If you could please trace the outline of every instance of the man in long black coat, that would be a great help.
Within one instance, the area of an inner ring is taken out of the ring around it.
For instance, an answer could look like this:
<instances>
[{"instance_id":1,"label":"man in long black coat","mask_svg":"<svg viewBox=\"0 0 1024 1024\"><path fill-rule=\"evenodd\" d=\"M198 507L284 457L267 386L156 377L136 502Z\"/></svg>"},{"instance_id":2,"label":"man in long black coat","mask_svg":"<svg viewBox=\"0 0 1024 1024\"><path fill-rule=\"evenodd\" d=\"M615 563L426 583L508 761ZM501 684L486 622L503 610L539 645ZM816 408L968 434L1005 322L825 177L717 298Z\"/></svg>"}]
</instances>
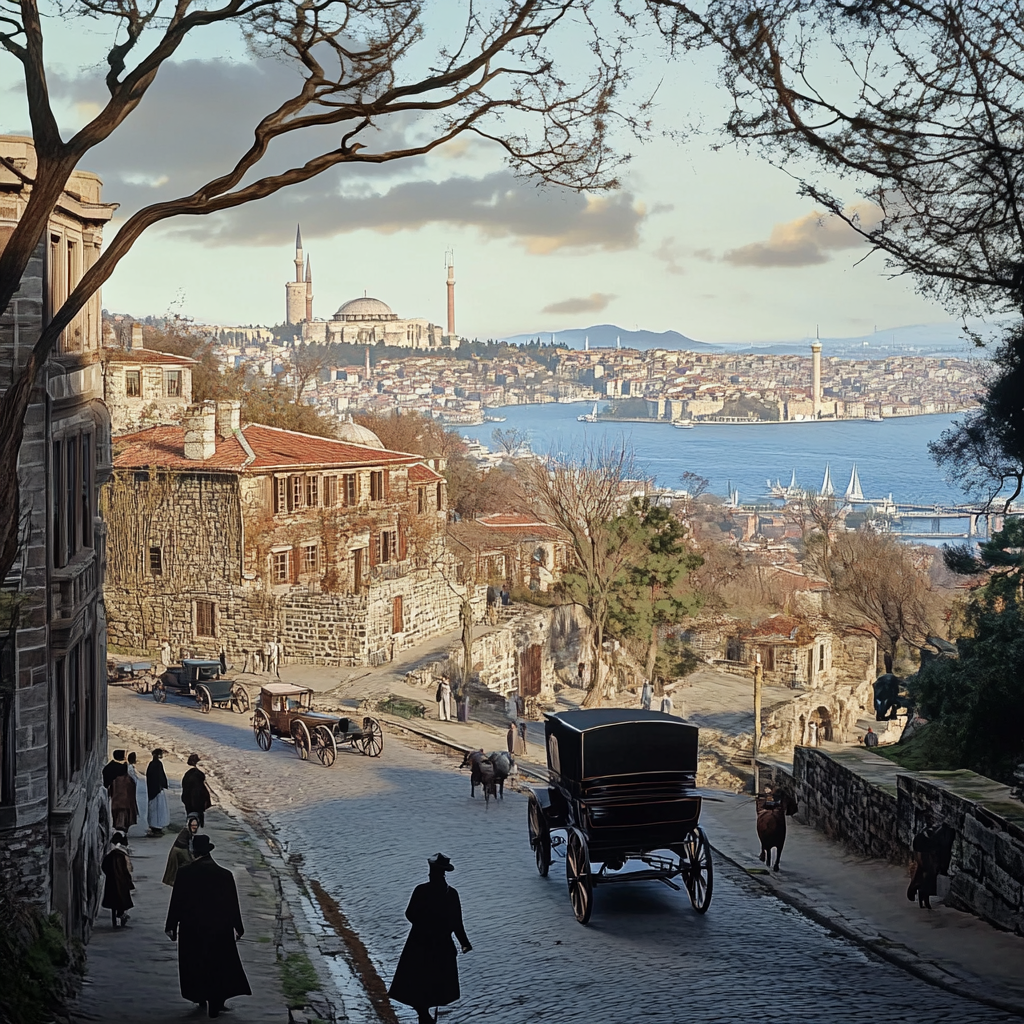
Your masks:
<instances>
[{"instance_id":1,"label":"man in long black coat","mask_svg":"<svg viewBox=\"0 0 1024 1024\"><path fill-rule=\"evenodd\" d=\"M182 778L181 787L181 799L187 814L197 814L200 827L205 827L205 811L211 807L212 801L210 793L205 781L206 775L197 767L201 757L195 753L191 753L187 762L189 766Z\"/></svg>"},{"instance_id":2,"label":"man in long black coat","mask_svg":"<svg viewBox=\"0 0 1024 1024\"><path fill-rule=\"evenodd\" d=\"M468 953L472 948L465 931L458 892L446 883L446 873L455 870L449 859L439 853L428 859L429 880L414 890L405 915L413 926L402 953L389 993L392 999L413 1007L417 1011L419 1024L433 1021L429 1011L430 1006L449 1005L461 996L453 935L459 940L463 953Z\"/></svg>"},{"instance_id":3,"label":"man in long black coat","mask_svg":"<svg viewBox=\"0 0 1024 1024\"><path fill-rule=\"evenodd\" d=\"M235 882L231 872L215 863L209 855L214 847L208 836L200 834L193 839L193 853L197 860L179 868L174 885L164 930L172 940L177 939L180 989L183 998L202 1005L208 1003L208 1017L215 1018L220 1014L227 999L237 995L252 995L235 943L244 932Z\"/></svg>"}]
</instances>

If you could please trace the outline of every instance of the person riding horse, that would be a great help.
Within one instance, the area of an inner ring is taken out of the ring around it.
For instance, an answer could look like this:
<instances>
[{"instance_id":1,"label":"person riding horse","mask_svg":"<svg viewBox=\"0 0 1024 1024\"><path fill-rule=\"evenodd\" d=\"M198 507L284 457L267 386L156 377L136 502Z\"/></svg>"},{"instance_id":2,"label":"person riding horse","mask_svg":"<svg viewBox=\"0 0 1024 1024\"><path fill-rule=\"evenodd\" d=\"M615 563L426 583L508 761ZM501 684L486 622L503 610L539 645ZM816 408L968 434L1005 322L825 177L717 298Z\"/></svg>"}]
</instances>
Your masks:
<instances>
[{"instance_id":1,"label":"person riding horse","mask_svg":"<svg viewBox=\"0 0 1024 1024\"><path fill-rule=\"evenodd\" d=\"M878 677L873 685L874 701L874 707L877 721L884 721L896 718L901 706L906 706L900 698L900 688L903 680L892 672L893 659L891 654L885 653L884 658L886 672Z\"/></svg>"}]
</instances>

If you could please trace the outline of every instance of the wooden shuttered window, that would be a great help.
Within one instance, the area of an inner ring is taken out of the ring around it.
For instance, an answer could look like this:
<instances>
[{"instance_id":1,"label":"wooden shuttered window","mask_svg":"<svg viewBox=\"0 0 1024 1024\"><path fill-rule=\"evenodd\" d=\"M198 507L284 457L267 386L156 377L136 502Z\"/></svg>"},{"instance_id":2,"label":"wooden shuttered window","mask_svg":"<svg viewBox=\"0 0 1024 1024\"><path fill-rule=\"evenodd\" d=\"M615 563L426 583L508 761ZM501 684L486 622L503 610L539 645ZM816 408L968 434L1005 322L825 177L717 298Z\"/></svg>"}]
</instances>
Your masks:
<instances>
[{"instance_id":1,"label":"wooden shuttered window","mask_svg":"<svg viewBox=\"0 0 1024 1024\"><path fill-rule=\"evenodd\" d=\"M406 529L400 526L397 532L398 544L397 554L400 561L404 561L407 557L407 533Z\"/></svg>"},{"instance_id":2,"label":"wooden shuttered window","mask_svg":"<svg viewBox=\"0 0 1024 1024\"><path fill-rule=\"evenodd\" d=\"M323 503L325 507L335 507L338 503L338 476L327 476L323 478Z\"/></svg>"},{"instance_id":3,"label":"wooden shuttered window","mask_svg":"<svg viewBox=\"0 0 1024 1024\"><path fill-rule=\"evenodd\" d=\"M309 507L320 507L321 478L316 475L308 475L306 478L306 505Z\"/></svg>"},{"instance_id":4,"label":"wooden shuttered window","mask_svg":"<svg viewBox=\"0 0 1024 1024\"><path fill-rule=\"evenodd\" d=\"M294 584L298 582L299 575L301 567L301 548L296 545L291 548L289 563L290 575L290 582Z\"/></svg>"},{"instance_id":5,"label":"wooden shuttered window","mask_svg":"<svg viewBox=\"0 0 1024 1024\"><path fill-rule=\"evenodd\" d=\"M283 513L288 510L288 479L285 477L274 477L272 483L273 511L275 515Z\"/></svg>"},{"instance_id":6,"label":"wooden shuttered window","mask_svg":"<svg viewBox=\"0 0 1024 1024\"><path fill-rule=\"evenodd\" d=\"M380 541L380 535L371 532L370 538L369 551L370 563L371 567L375 566L379 563Z\"/></svg>"}]
</instances>

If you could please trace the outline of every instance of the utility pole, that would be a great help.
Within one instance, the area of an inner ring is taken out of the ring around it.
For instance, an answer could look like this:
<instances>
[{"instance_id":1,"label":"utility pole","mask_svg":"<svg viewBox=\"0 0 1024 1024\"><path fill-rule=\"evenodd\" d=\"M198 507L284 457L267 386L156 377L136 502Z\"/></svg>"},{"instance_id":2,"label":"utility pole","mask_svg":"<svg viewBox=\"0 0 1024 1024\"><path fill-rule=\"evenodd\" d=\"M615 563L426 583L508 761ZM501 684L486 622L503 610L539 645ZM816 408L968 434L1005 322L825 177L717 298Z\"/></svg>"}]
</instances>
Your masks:
<instances>
[{"instance_id":1,"label":"utility pole","mask_svg":"<svg viewBox=\"0 0 1024 1024\"><path fill-rule=\"evenodd\" d=\"M752 758L753 770L754 790L755 796L760 792L759 779L759 771L757 761L760 752L761 736L761 715L764 672L760 653L756 653L753 674L754 690L753 694L754 706L753 759Z\"/></svg>"}]
</instances>

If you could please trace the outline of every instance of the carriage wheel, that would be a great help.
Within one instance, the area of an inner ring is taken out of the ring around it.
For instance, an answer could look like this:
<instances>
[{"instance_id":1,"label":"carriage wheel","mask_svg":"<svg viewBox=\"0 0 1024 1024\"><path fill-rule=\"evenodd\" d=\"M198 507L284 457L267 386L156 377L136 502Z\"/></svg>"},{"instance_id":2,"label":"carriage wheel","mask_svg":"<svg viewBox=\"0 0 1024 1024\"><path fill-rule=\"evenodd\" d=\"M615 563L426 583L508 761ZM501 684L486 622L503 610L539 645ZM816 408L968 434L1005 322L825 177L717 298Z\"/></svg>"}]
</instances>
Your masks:
<instances>
[{"instance_id":1,"label":"carriage wheel","mask_svg":"<svg viewBox=\"0 0 1024 1024\"><path fill-rule=\"evenodd\" d=\"M542 878L547 876L551 862L551 848L550 831L542 809L535 795L531 794L528 805L528 825L531 848L535 851L537 869Z\"/></svg>"},{"instance_id":2,"label":"carriage wheel","mask_svg":"<svg viewBox=\"0 0 1024 1024\"><path fill-rule=\"evenodd\" d=\"M205 714L209 713L213 705L212 696L208 688L203 685L198 685L196 689L196 699L201 713Z\"/></svg>"},{"instance_id":3,"label":"carriage wheel","mask_svg":"<svg viewBox=\"0 0 1024 1024\"><path fill-rule=\"evenodd\" d=\"M364 755L372 757L379 757L383 748L383 732L380 724L375 718L365 717L362 726L361 750Z\"/></svg>"},{"instance_id":4,"label":"carriage wheel","mask_svg":"<svg viewBox=\"0 0 1024 1024\"><path fill-rule=\"evenodd\" d=\"M157 681L153 686L152 693L153 699L158 703L165 703L167 699L166 686L161 682Z\"/></svg>"},{"instance_id":5,"label":"carriage wheel","mask_svg":"<svg viewBox=\"0 0 1024 1024\"><path fill-rule=\"evenodd\" d=\"M243 714L249 710L250 704L248 693L246 689L241 684L237 683L231 688L231 709L237 713Z\"/></svg>"},{"instance_id":6,"label":"carriage wheel","mask_svg":"<svg viewBox=\"0 0 1024 1024\"><path fill-rule=\"evenodd\" d=\"M309 731L304 722L297 720L292 723L291 731L296 753L300 758L304 760L308 759L312 744Z\"/></svg>"},{"instance_id":7,"label":"carriage wheel","mask_svg":"<svg viewBox=\"0 0 1024 1024\"><path fill-rule=\"evenodd\" d=\"M329 727L322 725L316 727L313 732L313 737L317 755L322 765L330 768L335 762L337 754L337 747L334 733Z\"/></svg>"},{"instance_id":8,"label":"carriage wheel","mask_svg":"<svg viewBox=\"0 0 1024 1024\"><path fill-rule=\"evenodd\" d=\"M574 914L578 922L585 925L589 922L593 906L593 887L590 868L589 853L585 837L579 829L569 828L566 858L566 869L569 894Z\"/></svg>"},{"instance_id":9,"label":"carriage wheel","mask_svg":"<svg viewBox=\"0 0 1024 1024\"><path fill-rule=\"evenodd\" d=\"M684 841L684 846L681 858L683 866L683 878L693 907L698 913L705 914L711 904L713 889L713 867L710 847L704 830L699 827L689 833Z\"/></svg>"},{"instance_id":10,"label":"carriage wheel","mask_svg":"<svg viewBox=\"0 0 1024 1024\"><path fill-rule=\"evenodd\" d=\"M267 751L271 748L273 737L271 730L269 718L263 708L257 707L253 717L253 726L256 743L261 750Z\"/></svg>"}]
</instances>

